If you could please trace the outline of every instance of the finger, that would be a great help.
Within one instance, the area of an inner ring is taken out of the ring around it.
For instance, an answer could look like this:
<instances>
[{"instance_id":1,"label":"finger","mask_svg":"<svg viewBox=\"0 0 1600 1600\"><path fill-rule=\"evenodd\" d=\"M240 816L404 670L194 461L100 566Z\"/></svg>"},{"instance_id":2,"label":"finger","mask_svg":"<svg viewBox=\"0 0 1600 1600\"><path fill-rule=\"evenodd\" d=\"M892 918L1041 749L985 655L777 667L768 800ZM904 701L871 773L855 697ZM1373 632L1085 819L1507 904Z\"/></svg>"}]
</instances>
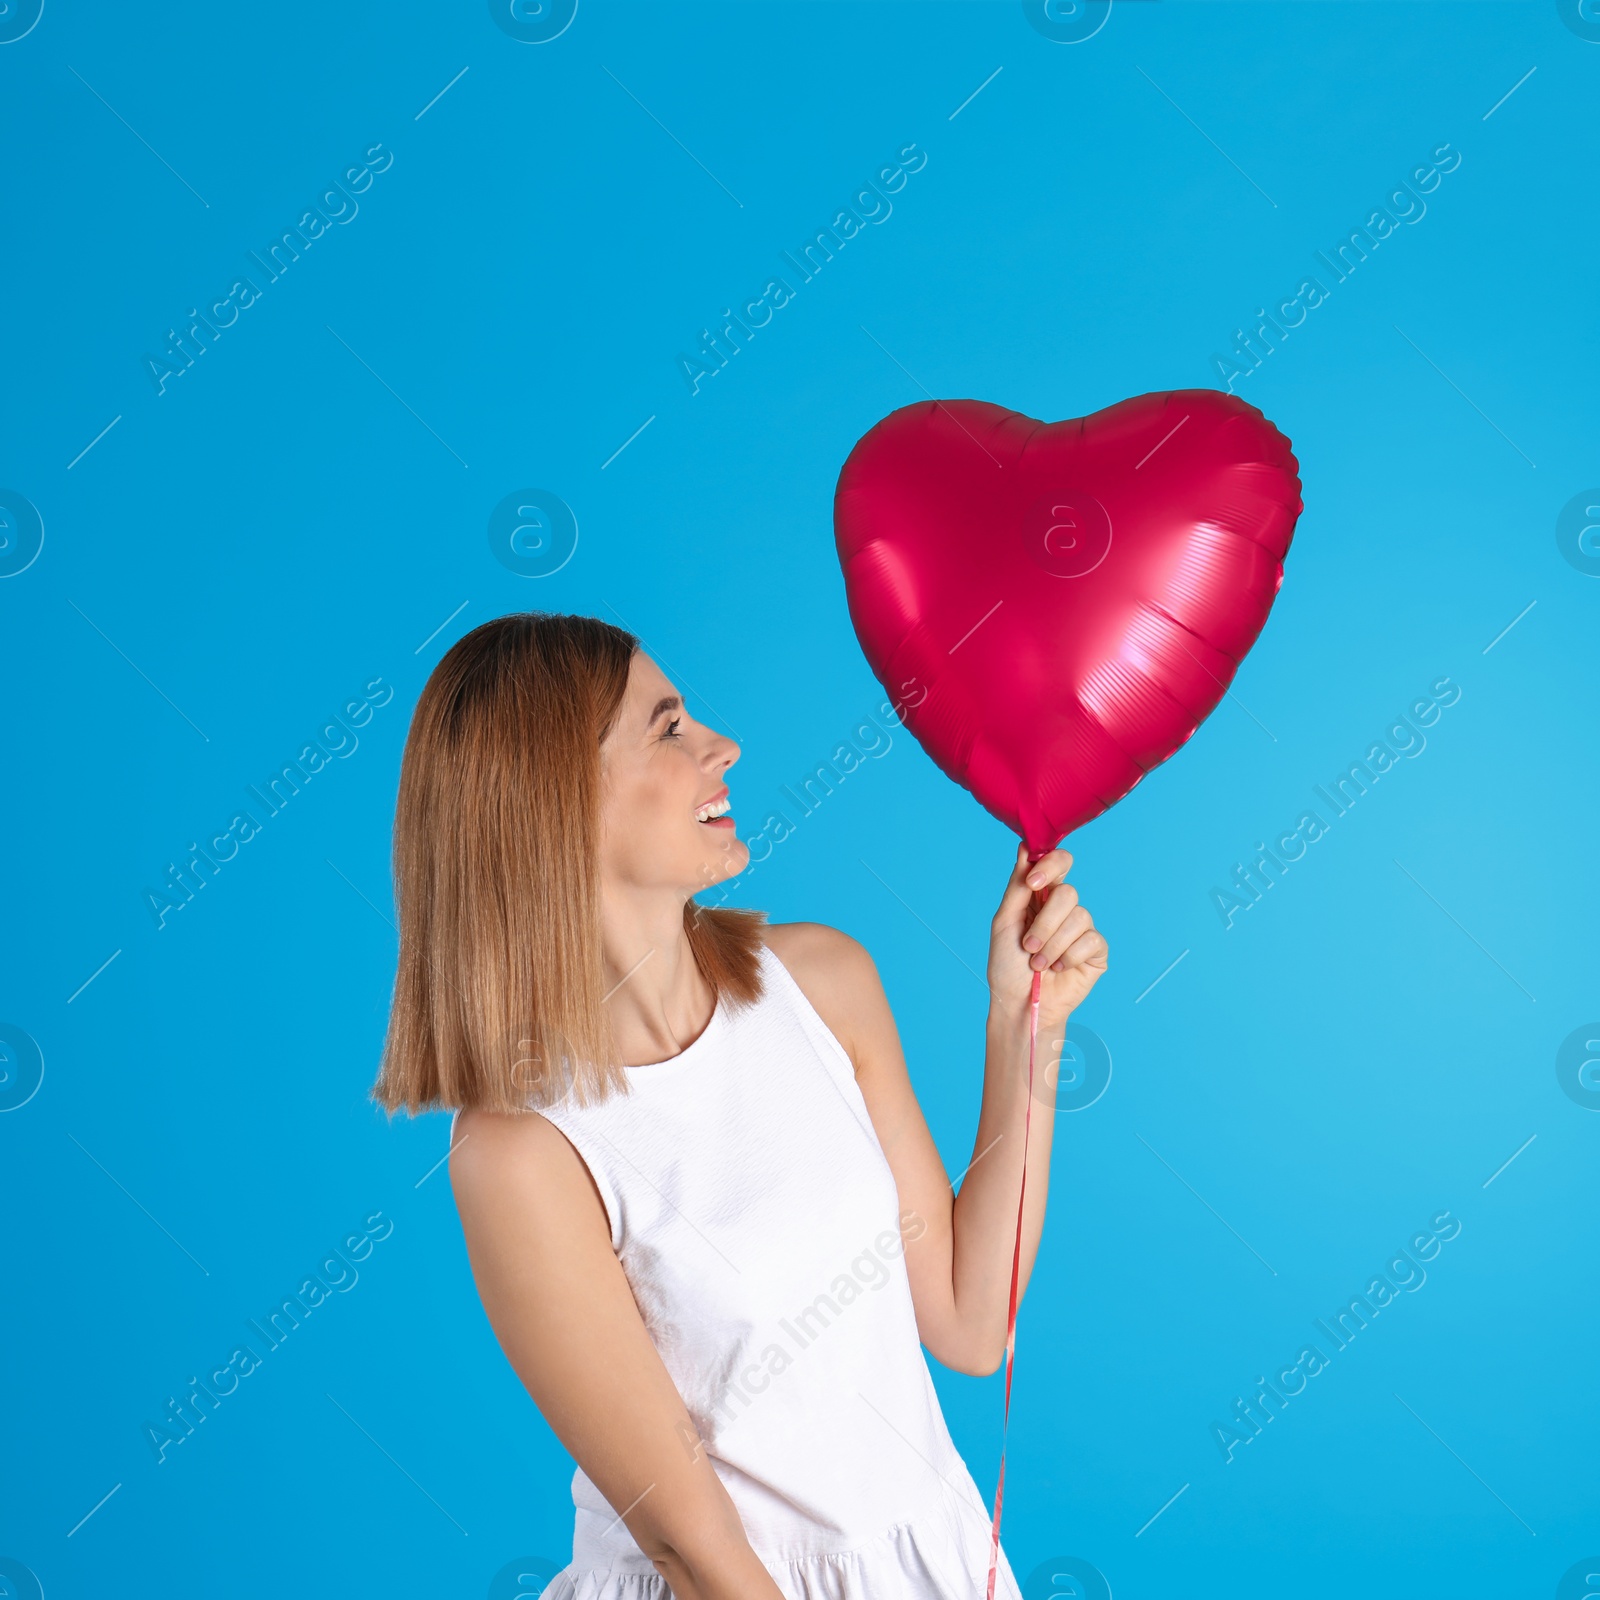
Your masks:
<instances>
[{"instance_id":1,"label":"finger","mask_svg":"<svg viewBox=\"0 0 1600 1600\"><path fill-rule=\"evenodd\" d=\"M1047 853L1031 866L1027 874L1027 881L1030 889L1043 890L1064 880L1072 864L1073 858L1071 852L1058 848Z\"/></svg>"},{"instance_id":2,"label":"finger","mask_svg":"<svg viewBox=\"0 0 1600 1600\"><path fill-rule=\"evenodd\" d=\"M1030 963L1036 970L1043 970L1065 954L1074 941L1093 928L1092 917L1086 908L1075 903L1045 940L1043 947L1032 956ZM1059 888L1052 895L1052 901L1062 893Z\"/></svg>"},{"instance_id":3,"label":"finger","mask_svg":"<svg viewBox=\"0 0 1600 1600\"><path fill-rule=\"evenodd\" d=\"M1093 919L1088 910L1080 905L1074 908L1038 954L1038 958L1042 963L1041 970L1064 958L1074 942L1093 929Z\"/></svg>"},{"instance_id":4,"label":"finger","mask_svg":"<svg viewBox=\"0 0 1600 1600\"><path fill-rule=\"evenodd\" d=\"M1090 930L1072 942L1064 952L1053 962L1050 970L1063 972L1073 967L1091 966L1102 971L1107 970L1109 952L1106 938L1097 930Z\"/></svg>"},{"instance_id":5,"label":"finger","mask_svg":"<svg viewBox=\"0 0 1600 1600\"><path fill-rule=\"evenodd\" d=\"M1022 941L1024 949L1035 951L1042 949L1078 903L1079 898L1076 888L1070 884L1062 883L1047 891L1044 899L1029 920Z\"/></svg>"},{"instance_id":6,"label":"finger","mask_svg":"<svg viewBox=\"0 0 1600 1600\"><path fill-rule=\"evenodd\" d=\"M994 926L1020 925L1033 893L1026 880L1030 870L1025 844L1019 843L1012 871L993 920Z\"/></svg>"}]
</instances>

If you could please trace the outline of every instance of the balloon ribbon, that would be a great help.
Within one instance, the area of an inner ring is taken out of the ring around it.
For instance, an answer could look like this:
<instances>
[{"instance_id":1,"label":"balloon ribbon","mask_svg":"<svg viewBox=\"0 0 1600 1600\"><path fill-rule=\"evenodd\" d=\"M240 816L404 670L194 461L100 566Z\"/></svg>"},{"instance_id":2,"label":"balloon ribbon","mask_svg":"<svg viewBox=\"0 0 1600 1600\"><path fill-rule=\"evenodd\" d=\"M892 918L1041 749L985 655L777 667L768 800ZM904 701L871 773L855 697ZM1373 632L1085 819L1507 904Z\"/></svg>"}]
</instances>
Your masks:
<instances>
[{"instance_id":1,"label":"balloon ribbon","mask_svg":"<svg viewBox=\"0 0 1600 1600\"><path fill-rule=\"evenodd\" d=\"M1042 973L1036 971L1032 974L1028 1063L1028 1100L1026 1108L1022 1174L1010 1285L1007 1323L1005 1393L1001 1454L992 1527L991 1552L985 1600L994 1600L1005 1477L1006 1442L1011 1401L1024 1206L1026 1189L1026 1168L1033 1096L1034 1074Z\"/></svg>"}]
</instances>

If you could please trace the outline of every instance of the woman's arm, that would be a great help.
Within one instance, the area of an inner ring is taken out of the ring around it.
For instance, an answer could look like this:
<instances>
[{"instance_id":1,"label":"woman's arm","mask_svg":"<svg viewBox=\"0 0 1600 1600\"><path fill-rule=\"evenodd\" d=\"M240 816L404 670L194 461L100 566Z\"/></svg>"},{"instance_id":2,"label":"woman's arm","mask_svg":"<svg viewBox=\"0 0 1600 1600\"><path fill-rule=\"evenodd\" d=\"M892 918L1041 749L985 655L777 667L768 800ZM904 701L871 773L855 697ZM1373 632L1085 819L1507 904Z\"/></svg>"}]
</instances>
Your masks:
<instances>
[{"instance_id":1,"label":"woman's arm","mask_svg":"<svg viewBox=\"0 0 1600 1600\"><path fill-rule=\"evenodd\" d=\"M956 1196L911 1086L896 1026L874 964L865 949L844 933L818 924L784 924L768 929L768 942L851 1056L864 1101L896 1181L902 1211L923 1219L924 1231L906 1244L905 1255L921 1340L936 1359L955 1370L982 1376L996 1371L1004 1359L1011 1270L1027 1123L1027 1184L1018 1283L1019 1299L1031 1273L1044 1221L1054 1127L1056 1071L1069 1015L1106 968L1106 942L1064 878L1073 858L1059 850L1030 866L1021 848L991 928L984 1086L974 1152ZM1036 962L1041 970L1041 999L1031 1119L1028 1114L1029 995ZM1041 874L1048 897L1035 916L1029 878Z\"/></svg>"},{"instance_id":2,"label":"woman's arm","mask_svg":"<svg viewBox=\"0 0 1600 1600\"><path fill-rule=\"evenodd\" d=\"M675 1600L781 1600L781 1592L748 1543L742 1524L644 1324L611 1243L603 1206L583 1160L562 1133L542 1116L462 1112L449 1169L478 1291L501 1347L546 1420L667 1581Z\"/></svg>"}]
</instances>

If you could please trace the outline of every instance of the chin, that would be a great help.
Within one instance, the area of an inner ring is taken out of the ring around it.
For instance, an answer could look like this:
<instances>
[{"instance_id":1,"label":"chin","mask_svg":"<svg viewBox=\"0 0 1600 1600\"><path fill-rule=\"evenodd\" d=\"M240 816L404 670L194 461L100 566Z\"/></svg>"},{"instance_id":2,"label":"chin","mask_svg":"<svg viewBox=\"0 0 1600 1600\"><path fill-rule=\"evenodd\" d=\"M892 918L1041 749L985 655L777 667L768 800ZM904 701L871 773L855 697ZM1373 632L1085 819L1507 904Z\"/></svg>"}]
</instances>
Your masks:
<instances>
[{"instance_id":1,"label":"chin","mask_svg":"<svg viewBox=\"0 0 1600 1600\"><path fill-rule=\"evenodd\" d=\"M707 888L736 876L750 864L750 848L744 841L733 835L720 850L709 854L701 860L699 876L702 888Z\"/></svg>"}]
</instances>

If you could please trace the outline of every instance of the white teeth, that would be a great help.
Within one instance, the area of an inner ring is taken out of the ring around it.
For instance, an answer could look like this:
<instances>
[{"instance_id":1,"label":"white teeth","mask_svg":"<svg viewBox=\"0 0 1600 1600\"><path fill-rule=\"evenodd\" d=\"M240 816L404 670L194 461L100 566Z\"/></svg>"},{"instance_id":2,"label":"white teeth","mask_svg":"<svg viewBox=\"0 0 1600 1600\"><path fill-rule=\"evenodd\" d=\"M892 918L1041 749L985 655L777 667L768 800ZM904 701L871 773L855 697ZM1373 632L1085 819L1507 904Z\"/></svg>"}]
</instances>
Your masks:
<instances>
[{"instance_id":1,"label":"white teeth","mask_svg":"<svg viewBox=\"0 0 1600 1600\"><path fill-rule=\"evenodd\" d=\"M726 796L721 799L707 804L698 809L695 813L697 821L704 822L726 814L731 810L731 800Z\"/></svg>"}]
</instances>

